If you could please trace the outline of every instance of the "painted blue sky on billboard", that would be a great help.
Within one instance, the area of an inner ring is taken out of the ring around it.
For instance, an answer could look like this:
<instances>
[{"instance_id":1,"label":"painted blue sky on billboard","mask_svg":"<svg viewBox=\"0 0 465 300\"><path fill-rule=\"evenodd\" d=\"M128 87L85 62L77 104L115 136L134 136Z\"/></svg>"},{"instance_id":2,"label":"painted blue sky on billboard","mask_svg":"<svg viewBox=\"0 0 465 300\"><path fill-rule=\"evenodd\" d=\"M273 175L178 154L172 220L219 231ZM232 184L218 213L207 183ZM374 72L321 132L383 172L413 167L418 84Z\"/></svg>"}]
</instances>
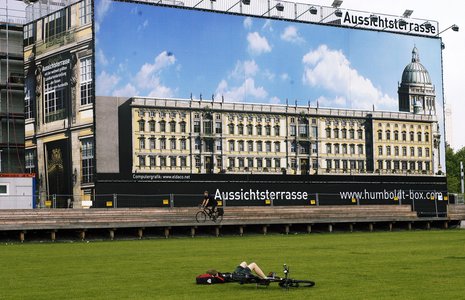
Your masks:
<instances>
[{"instance_id":1,"label":"painted blue sky on billboard","mask_svg":"<svg viewBox=\"0 0 465 300\"><path fill-rule=\"evenodd\" d=\"M418 48L421 62L429 72L436 88L437 109L442 112L440 40L373 31L342 29L337 27L313 25L275 20L170 8L104 0L97 0L95 5L96 25L96 96L141 96L189 98L191 94L195 98L212 99L239 102L278 103L295 103L316 106L317 100L320 106L338 108L371 109L398 111L397 88L404 68L411 60L413 46Z\"/></svg>"}]
</instances>

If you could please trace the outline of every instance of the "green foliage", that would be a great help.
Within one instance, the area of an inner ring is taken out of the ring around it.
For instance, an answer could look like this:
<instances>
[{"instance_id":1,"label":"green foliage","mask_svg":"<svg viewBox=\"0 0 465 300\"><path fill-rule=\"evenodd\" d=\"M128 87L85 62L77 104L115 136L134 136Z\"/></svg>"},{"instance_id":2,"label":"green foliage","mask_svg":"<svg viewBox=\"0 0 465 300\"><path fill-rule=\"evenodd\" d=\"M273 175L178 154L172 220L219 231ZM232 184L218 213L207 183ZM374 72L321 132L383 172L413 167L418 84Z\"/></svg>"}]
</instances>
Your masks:
<instances>
[{"instance_id":1,"label":"green foliage","mask_svg":"<svg viewBox=\"0 0 465 300\"><path fill-rule=\"evenodd\" d=\"M451 193L461 193L460 172L460 160L465 164L465 147L464 147L454 154L454 150L447 145L446 148L446 167L448 187L448 191Z\"/></svg>"},{"instance_id":2,"label":"green foliage","mask_svg":"<svg viewBox=\"0 0 465 300\"><path fill-rule=\"evenodd\" d=\"M347 233L250 236L208 237L157 239L133 241L3 244L0 248L2 299L261 299L456 299L463 298L465 255L463 246L465 242L464 232L459 230L441 231L414 231L363 233ZM267 272L274 271L281 275L283 262L290 266L291 276L298 279L316 280L317 286L307 289L282 290L276 284L266 288L257 288L253 285L241 285L234 283L210 286L195 286L195 276L213 268L223 271L231 271L243 260L256 262Z\"/></svg>"}]
</instances>

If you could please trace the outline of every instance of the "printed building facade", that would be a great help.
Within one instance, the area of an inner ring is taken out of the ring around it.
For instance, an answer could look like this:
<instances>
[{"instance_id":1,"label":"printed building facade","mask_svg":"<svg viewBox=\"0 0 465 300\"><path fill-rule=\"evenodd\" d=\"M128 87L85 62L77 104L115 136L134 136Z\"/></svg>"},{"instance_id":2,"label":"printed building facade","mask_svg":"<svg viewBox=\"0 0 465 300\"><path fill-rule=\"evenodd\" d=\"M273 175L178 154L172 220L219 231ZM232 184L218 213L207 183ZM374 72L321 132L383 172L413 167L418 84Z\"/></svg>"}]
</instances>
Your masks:
<instances>
[{"instance_id":1,"label":"printed building facade","mask_svg":"<svg viewBox=\"0 0 465 300\"><path fill-rule=\"evenodd\" d=\"M94 122L93 111L93 54L92 9L91 0L83 0L28 23L24 29L24 48L25 96L25 118L26 157L27 171L38 173L38 185L40 200L43 201L59 195L63 198L71 198L78 207L81 200L90 199L94 188L93 176L94 172L93 161L94 146L93 126ZM58 199L62 202L68 199Z\"/></svg>"},{"instance_id":2,"label":"printed building facade","mask_svg":"<svg viewBox=\"0 0 465 300\"><path fill-rule=\"evenodd\" d=\"M438 161L433 155L436 120L434 116L408 113L358 111L282 105L275 105L172 99L135 98L130 99L132 127L132 173L238 173L283 174L356 174L372 173L393 174L433 174L438 168Z\"/></svg>"}]
</instances>

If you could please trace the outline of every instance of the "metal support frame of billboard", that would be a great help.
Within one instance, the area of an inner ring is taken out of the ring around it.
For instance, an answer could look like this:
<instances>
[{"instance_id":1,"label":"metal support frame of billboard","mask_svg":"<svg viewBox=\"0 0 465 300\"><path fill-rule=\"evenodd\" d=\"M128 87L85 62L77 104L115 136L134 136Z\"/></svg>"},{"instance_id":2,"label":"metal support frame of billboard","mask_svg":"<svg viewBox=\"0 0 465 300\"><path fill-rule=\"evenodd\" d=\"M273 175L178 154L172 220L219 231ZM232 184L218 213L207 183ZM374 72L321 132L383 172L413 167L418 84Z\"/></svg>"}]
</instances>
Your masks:
<instances>
[{"instance_id":1,"label":"metal support frame of billboard","mask_svg":"<svg viewBox=\"0 0 465 300\"><path fill-rule=\"evenodd\" d=\"M366 29L432 37L437 37L439 30L439 25L437 21L376 13L352 10L339 7L315 5L316 4L273 0L261 1L227 0L185 0L181 1L173 0L136 0L135 2L168 6L190 8L209 11L223 12L237 14L278 19L308 23L333 25L351 28Z\"/></svg>"},{"instance_id":2,"label":"metal support frame of billboard","mask_svg":"<svg viewBox=\"0 0 465 300\"><path fill-rule=\"evenodd\" d=\"M308 23L322 24L352 28L373 30L423 36L437 38L440 31L438 22L437 21L376 13L360 11L331 6L324 6L307 3L303 3L275 0L259 1L247 0L140 0L133 1L134 2L165 6L179 7L210 11L263 17ZM81 0L58 0L50 1L47 0L34 3L26 7L26 14L27 22L33 21L64 7L72 4Z\"/></svg>"}]
</instances>

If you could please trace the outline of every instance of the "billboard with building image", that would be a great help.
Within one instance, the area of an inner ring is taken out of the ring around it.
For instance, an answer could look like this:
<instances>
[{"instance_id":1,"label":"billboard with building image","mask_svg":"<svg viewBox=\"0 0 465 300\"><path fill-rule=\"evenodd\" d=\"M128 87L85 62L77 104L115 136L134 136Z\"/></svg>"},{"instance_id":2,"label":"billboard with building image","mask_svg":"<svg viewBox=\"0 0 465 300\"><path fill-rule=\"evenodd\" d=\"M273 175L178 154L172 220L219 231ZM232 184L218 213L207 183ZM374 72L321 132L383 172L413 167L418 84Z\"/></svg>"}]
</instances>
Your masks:
<instances>
[{"instance_id":1,"label":"billboard with building image","mask_svg":"<svg viewBox=\"0 0 465 300\"><path fill-rule=\"evenodd\" d=\"M285 20L276 6L264 10L264 17L236 14L222 14L208 11L121 1L95 0L95 60L96 96L131 98L136 96L157 99L178 99L211 102L210 109L217 103L261 104L273 107L291 106L336 109L352 111L398 112L402 110L417 115L435 116L440 128L435 134L431 124L428 140L432 142L434 135L443 150L443 107L440 39L434 37L435 26L404 25L402 33L431 31L430 36L396 34L387 32L378 26L400 26L396 20L372 20L361 14L344 12L338 24L354 20L362 25L367 22L372 30L364 30L342 27ZM171 145L168 139L160 145L158 140L150 143L149 136L159 138L160 128L158 118L152 133L147 122L144 149L157 148L179 150L181 144ZM438 151L436 169L430 166L431 172L437 173L444 170L444 151ZM324 123L319 122L320 137L313 141L323 153ZM247 137L244 146L236 144L230 148L239 156L247 147ZM402 171L402 160L407 162L406 170L410 169L407 157L411 154L408 147L406 158L399 152L399 167ZM393 142L395 129L387 129L383 122L381 140L386 140L386 131L391 131ZM417 138L417 129L397 130L402 141L402 131L406 131L407 141L412 130ZM251 111L254 129L261 114ZM133 167L131 172L152 173L158 168L139 170ZM152 160L153 165L170 165L168 156L166 161ZM222 120L222 133L226 133L229 120ZM376 141L378 129L374 124L371 130ZM143 162L150 167L149 150ZM417 88L402 85L402 82L414 83ZM169 136L170 130L167 124L162 128ZM138 140L134 135L131 140L136 148ZM340 132L343 128L341 120L336 127ZM236 160L235 164L247 167L247 158L243 165ZM283 127L282 137L290 135ZM413 157L417 158L419 150L415 148ZM194 132L194 123L186 129ZM411 117L405 114L400 117L407 120ZM211 147L206 142L198 147ZM227 142L223 142L222 149L228 147ZM431 157L434 149L427 149ZM132 159L137 160L138 156L133 153ZM241 135L236 127L234 134ZM394 145L390 152L395 156ZM420 156L425 157L424 148ZM320 114L320 120L327 117ZM247 125L246 119L243 123L245 129ZM258 135L255 129L251 135ZM288 147L283 144L282 151ZM394 169L394 162L389 168ZM252 149L257 152L255 144Z\"/></svg>"},{"instance_id":2,"label":"billboard with building image","mask_svg":"<svg viewBox=\"0 0 465 300\"><path fill-rule=\"evenodd\" d=\"M432 176L444 173L444 148L441 43L435 36L436 25L401 24L399 20L370 19L367 14L345 11L338 20L333 14L321 22L305 22L297 17L293 21L284 14L289 7L286 1L284 11L277 10L277 4L262 8L263 13L251 13L241 1L201 1L203 9L137 2L94 0L95 25L96 137L98 193L112 193L119 187L128 193L163 193L173 190L182 181L183 191L197 193L205 187L241 198L251 188L265 189L264 182L279 182L274 192L292 191L306 194L305 203L316 190L328 195L353 187L360 192L378 192L384 189L374 178L392 183L386 193L407 193L411 190L444 189L445 180ZM208 10L210 5L231 6L227 14ZM434 183L415 187L416 176L427 177ZM358 181L343 188L337 183L344 179ZM235 4L242 3L243 15ZM236 182L227 186L219 182ZM404 181L399 175L411 176ZM352 28L344 26L353 21Z\"/></svg>"}]
</instances>

